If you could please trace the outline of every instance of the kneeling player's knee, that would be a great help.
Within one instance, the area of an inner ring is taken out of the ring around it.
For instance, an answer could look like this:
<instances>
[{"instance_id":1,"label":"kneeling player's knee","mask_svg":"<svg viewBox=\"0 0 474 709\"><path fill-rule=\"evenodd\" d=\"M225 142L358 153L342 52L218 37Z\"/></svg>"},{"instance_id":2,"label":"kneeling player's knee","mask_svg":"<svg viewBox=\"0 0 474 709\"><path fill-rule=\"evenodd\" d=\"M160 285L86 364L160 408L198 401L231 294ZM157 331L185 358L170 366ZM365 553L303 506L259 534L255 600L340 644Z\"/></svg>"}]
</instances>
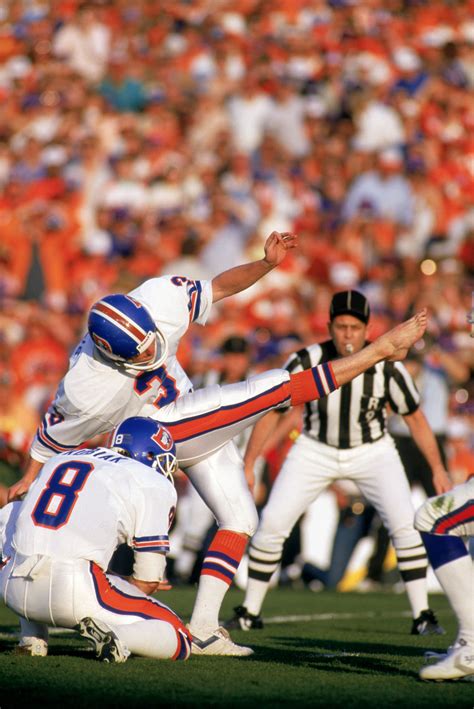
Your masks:
<instances>
[{"instance_id":1,"label":"kneeling player's knee","mask_svg":"<svg viewBox=\"0 0 474 709\"><path fill-rule=\"evenodd\" d=\"M427 499L422 505L416 512L415 517L414 525L416 530L420 532L431 532L435 518L433 512L433 507L430 499Z\"/></svg>"}]
</instances>

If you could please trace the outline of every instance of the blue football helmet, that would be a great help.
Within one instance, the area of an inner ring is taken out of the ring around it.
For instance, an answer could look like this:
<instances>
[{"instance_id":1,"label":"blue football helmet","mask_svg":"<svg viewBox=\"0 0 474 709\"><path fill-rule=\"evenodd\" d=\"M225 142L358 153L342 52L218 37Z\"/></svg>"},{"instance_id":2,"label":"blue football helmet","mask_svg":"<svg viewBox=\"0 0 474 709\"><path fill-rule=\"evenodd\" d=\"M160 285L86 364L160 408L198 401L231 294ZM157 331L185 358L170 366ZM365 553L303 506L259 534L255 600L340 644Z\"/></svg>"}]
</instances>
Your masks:
<instances>
[{"instance_id":1,"label":"blue football helmet","mask_svg":"<svg viewBox=\"0 0 474 709\"><path fill-rule=\"evenodd\" d=\"M145 306L130 295L114 294L105 297L95 303L90 310L88 322L89 333L96 347L104 357L135 371L146 371L157 368L165 361L167 354L167 340L157 327L151 315ZM134 358L141 354L154 343L156 343L155 355L151 360L144 363L129 362Z\"/></svg>"},{"instance_id":2,"label":"blue football helmet","mask_svg":"<svg viewBox=\"0 0 474 709\"><path fill-rule=\"evenodd\" d=\"M175 443L169 431L157 421L146 417L130 417L122 422L113 433L110 448L115 451L132 458L158 471L173 483L173 475L178 467Z\"/></svg>"}]
</instances>

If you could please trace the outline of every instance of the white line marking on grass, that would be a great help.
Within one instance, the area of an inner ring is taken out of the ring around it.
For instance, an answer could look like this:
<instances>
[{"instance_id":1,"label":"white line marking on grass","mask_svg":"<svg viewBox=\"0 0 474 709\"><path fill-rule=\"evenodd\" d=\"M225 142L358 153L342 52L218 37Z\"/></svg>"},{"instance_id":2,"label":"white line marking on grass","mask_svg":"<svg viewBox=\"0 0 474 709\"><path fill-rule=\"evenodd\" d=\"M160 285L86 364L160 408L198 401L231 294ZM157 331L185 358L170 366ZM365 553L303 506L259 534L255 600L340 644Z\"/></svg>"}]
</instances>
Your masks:
<instances>
[{"instance_id":1,"label":"white line marking on grass","mask_svg":"<svg viewBox=\"0 0 474 709\"><path fill-rule=\"evenodd\" d=\"M410 611L376 613L371 611L360 613L330 613L276 616L266 617L264 619L265 624L283 624L293 622L305 622L319 620L319 621L334 620L359 619L374 618L383 616L384 617L400 618L405 617L411 617Z\"/></svg>"},{"instance_id":2,"label":"white line marking on grass","mask_svg":"<svg viewBox=\"0 0 474 709\"><path fill-rule=\"evenodd\" d=\"M49 627L48 629L49 635L73 634L77 632L72 629L61 628L57 627ZM0 639L4 640L13 639L19 639L20 635L19 630L18 632L6 633L0 633Z\"/></svg>"},{"instance_id":3,"label":"white line marking on grass","mask_svg":"<svg viewBox=\"0 0 474 709\"><path fill-rule=\"evenodd\" d=\"M275 624L298 623L312 621L328 621L354 619L367 619L379 617L383 615L384 617L399 618L412 617L409 611L394 612L376 613L372 611L358 613L329 613L284 615L265 617L264 621L266 625L271 624ZM49 627L49 635L71 634L76 631L63 628ZM15 639L19 638L19 632L14 633L0 633L0 639Z\"/></svg>"},{"instance_id":4,"label":"white line marking on grass","mask_svg":"<svg viewBox=\"0 0 474 709\"><path fill-rule=\"evenodd\" d=\"M350 657L360 657L362 653L354 652L340 651L342 652L334 653L318 653L318 658L329 658Z\"/></svg>"}]
</instances>

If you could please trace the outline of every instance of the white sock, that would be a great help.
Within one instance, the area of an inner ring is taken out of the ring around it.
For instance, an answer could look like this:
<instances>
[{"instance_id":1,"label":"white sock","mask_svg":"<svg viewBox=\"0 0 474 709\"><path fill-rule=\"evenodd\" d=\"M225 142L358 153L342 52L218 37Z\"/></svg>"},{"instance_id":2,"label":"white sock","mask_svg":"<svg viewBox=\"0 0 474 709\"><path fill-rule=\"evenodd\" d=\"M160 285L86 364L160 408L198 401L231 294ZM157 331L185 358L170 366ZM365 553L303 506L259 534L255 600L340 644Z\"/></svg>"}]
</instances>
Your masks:
<instances>
[{"instance_id":1,"label":"white sock","mask_svg":"<svg viewBox=\"0 0 474 709\"><path fill-rule=\"evenodd\" d=\"M428 602L427 585L426 578L421 578L413 581L405 582L405 588L412 612L413 618L418 618L421 612L429 607Z\"/></svg>"},{"instance_id":2,"label":"white sock","mask_svg":"<svg viewBox=\"0 0 474 709\"><path fill-rule=\"evenodd\" d=\"M453 609L459 624L458 638L466 640L469 645L474 646L474 569L473 562L470 556L466 555L456 559L437 568L435 573Z\"/></svg>"},{"instance_id":3,"label":"white sock","mask_svg":"<svg viewBox=\"0 0 474 709\"><path fill-rule=\"evenodd\" d=\"M190 623L191 632L200 638L213 632L219 625L219 613L222 602L237 570L247 545L248 537L240 532L220 528L216 533L206 553L202 566L197 595Z\"/></svg>"},{"instance_id":4,"label":"white sock","mask_svg":"<svg viewBox=\"0 0 474 709\"><path fill-rule=\"evenodd\" d=\"M47 644L48 640L48 627L46 624L28 620L22 617L19 617L20 625L20 641L27 638L29 645L35 639L39 639L44 640Z\"/></svg>"},{"instance_id":5,"label":"white sock","mask_svg":"<svg viewBox=\"0 0 474 709\"><path fill-rule=\"evenodd\" d=\"M249 578L247 588L245 599L243 604L251 615L259 615L269 587L269 582Z\"/></svg>"},{"instance_id":6,"label":"white sock","mask_svg":"<svg viewBox=\"0 0 474 709\"><path fill-rule=\"evenodd\" d=\"M192 633L199 637L212 633L219 625L219 613L222 602L229 587L227 583L213 576L207 575L200 575L198 590L189 626Z\"/></svg>"}]
</instances>

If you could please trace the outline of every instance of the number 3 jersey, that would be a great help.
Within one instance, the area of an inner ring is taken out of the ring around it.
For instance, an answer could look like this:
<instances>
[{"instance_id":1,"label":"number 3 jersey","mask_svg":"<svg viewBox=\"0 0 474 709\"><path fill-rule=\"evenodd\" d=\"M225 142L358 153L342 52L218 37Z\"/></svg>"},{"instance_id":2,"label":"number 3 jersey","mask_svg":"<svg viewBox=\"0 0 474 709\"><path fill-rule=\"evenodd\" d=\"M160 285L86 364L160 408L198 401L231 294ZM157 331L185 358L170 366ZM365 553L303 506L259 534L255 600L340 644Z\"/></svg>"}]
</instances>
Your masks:
<instances>
[{"instance_id":1,"label":"number 3 jersey","mask_svg":"<svg viewBox=\"0 0 474 709\"><path fill-rule=\"evenodd\" d=\"M305 404L303 434L334 447L345 449L376 441L386 433L387 403L395 413L403 415L411 414L418 409L420 401L419 394L411 377L401 362L382 361L324 398ZM337 359L339 355L332 341L325 342L308 346L291 355L284 366L291 373L295 373L327 361Z\"/></svg>"},{"instance_id":2,"label":"number 3 jersey","mask_svg":"<svg viewBox=\"0 0 474 709\"><path fill-rule=\"evenodd\" d=\"M64 559L81 558L94 561L105 571L117 544L126 543L137 552L160 552L166 554L169 550L168 534L176 504L176 492L174 486L163 475L139 462L102 448L78 450L55 456L44 465L22 504L16 523L12 541L13 550L26 557L38 555Z\"/></svg>"},{"instance_id":3,"label":"number 3 jersey","mask_svg":"<svg viewBox=\"0 0 474 709\"><path fill-rule=\"evenodd\" d=\"M39 426L30 451L31 456L37 461L44 462L54 454L74 449L94 436L110 431L126 418L139 415L152 417L162 407L174 401L179 396L192 390L192 384L177 359L176 354L179 343L191 323L206 324L212 304L212 286L210 281L194 281L180 276L165 276L148 280L129 294L145 305L168 342L168 355L165 363L154 370L138 373L129 373L123 368L103 359L94 346L90 335L86 335L71 357L69 369L59 386L54 401Z\"/></svg>"}]
</instances>

